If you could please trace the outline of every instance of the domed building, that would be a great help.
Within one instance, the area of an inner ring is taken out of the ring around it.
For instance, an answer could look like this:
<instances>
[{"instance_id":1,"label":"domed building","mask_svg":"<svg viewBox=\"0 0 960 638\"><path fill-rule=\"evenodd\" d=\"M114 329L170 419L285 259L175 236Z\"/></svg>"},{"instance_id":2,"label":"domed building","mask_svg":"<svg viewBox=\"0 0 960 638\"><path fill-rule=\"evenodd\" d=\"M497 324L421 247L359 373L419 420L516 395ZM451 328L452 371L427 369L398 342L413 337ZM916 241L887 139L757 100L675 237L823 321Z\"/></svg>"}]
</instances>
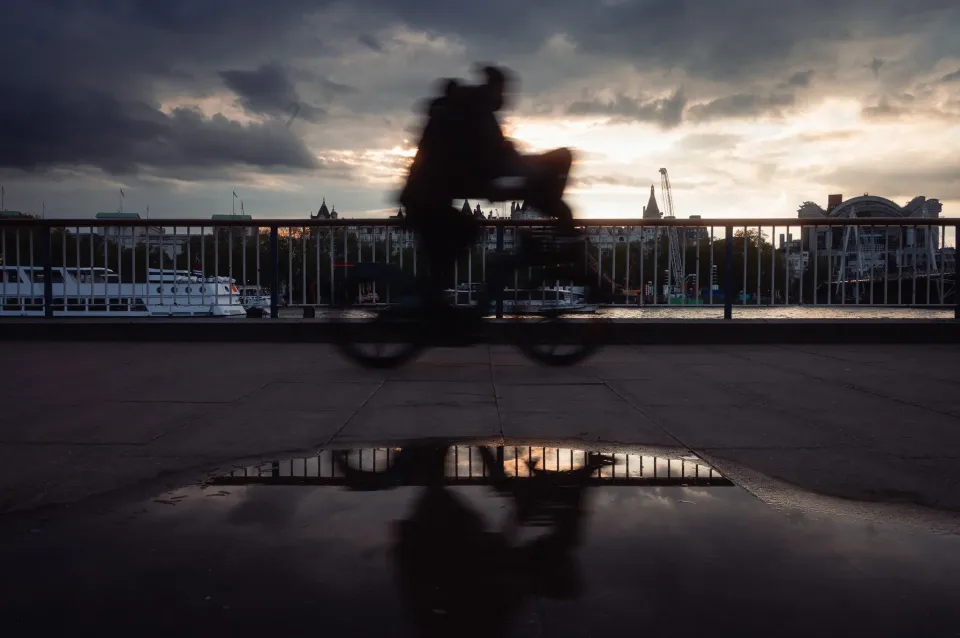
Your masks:
<instances>
[{"instance_id":1,"label":"domed building","mask_svg":"<svg viewBox=\"0 0 960 638\"><path fill-rule=\"evenodd\" d=\"M942 205L938 199L928 199L923 196L916 197L902 207L890 200L882 197L866 194L842 201L842 195L835 194L828 197L828 204L826 209L811 201L804 202L798 210L798 217L802 219L858 217L859 218L938 218L942 210Z\"/></svg>"},{"instance_id":2,"label":"domed building","mask_svg":"<svg viewBox=\"0 0 960 638\"><path fill-rule=\"evenodd\" d=\"M925 269L936 262L940 240L939 227L905 225L881 227L807 227L801 243L805 261L807 250L813 259L824 256L825 251L830 258L833 268L847 271L846 277L861 279L881 274L886 270L905 268L912 269ZM918 196L903 206L883 197L867 194L844 200L841 194L830 194L826 209L811 201L804 202L798 209L798 217L805 220L854 218L859 219L924 219L939 218L943 207L939 200Z\"/></svg>"}]
</instances>

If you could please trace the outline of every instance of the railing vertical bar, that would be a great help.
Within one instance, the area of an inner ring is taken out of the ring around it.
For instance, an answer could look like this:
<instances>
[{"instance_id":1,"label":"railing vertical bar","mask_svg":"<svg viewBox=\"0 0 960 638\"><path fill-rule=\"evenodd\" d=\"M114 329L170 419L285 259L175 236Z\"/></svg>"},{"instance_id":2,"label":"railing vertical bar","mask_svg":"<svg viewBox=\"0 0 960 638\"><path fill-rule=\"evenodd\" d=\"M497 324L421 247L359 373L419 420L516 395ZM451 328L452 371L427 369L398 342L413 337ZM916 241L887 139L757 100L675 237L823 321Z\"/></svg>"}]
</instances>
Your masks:
<instances>
[{"instance_id":1,"label":"railing vertical bar","mask_svg":"<svg viewBox=\"0 0 960 638\"><path fill-rule=\"evenodd\" d=\"M80 236L80 227L76 226L76 233L74 234L75 244L76 272L74 277L77 283L77 287L76 292L78 300L83 299L80 293L81 271L81 259ZM86 310L86 302L84 302L84 310ZM19 260L19 252L18 255L18 266L20 265ZM19 295L19 288L18 290L18 297ZM19 247L19 241L17 243Z\"/></svg>"},{"instance_id":2,"label":"railing vertical bar","mask_svg":"<svg viewBox=\"0 0 960 638\"><path fill-rule=\"evenodd\" d=\"M725 244L725 281L724 304L724 319L728 320L732 319L733 285L733 226L728 225L724 228L726 233Z\"/></svg>"},{"instance_id":3,"label":"railing vertical bar","mask_svg":"<svg viewBox=\"0 0 960 638\"><path fill-rule=\"evenodd\" d=\"M846 289L847 273L849 269L848 263L848 259L849 250L847 240L851 227L847 225L844 229L844 237L841 258L841 266L837 276L840 277L840 292L841 296L840 305L846 305Z\"/></svg>"},{"instance_id":4,"label":"railing vertical bar","mask_svg":"<svg viewBox=\"0 0 960 638\"><path fill-rule=\"evenodd\" d=\"M30 306L32 310L35 305L35 284L37 277L37 273L35 268L34 251L34 231L33 227L28 227L28 244L29 266L30 292Z\"/></svg>"},{"instance_id":5,"label":"railing vertical bar","mask_svg":"<svg viewBox=\"0 0 960 638\"><path fill-rule=\"evenodd\" d=\"M249 305L249 295L246 287L248 283L247 274L247 267L246 263L247 253L247 237L250 227L244 226L241 230L241 271L243 296L247 304Z\"/></svg>"},{"instance_id":6,"label":"railing vertical bar","mask_svg":"<svg viewBox=\"0 0 960 638\"><path fill-rule=\"evenodd\" d=\"M654 235L654 246L653 269L653 273L652 277L653 281L653 303L655 306L658 302L658 294L660 286L659 275L659 244L661 232L660 227L656 225Z\"/></svg>"},{"instance_id":7,"label":"railing vertical bar","mask_svg":"<svg viewBox=\"0 0 960 638\"><path fill-rule=\"evenodd\" d=\"M932 277L931 264L930 258L933 257L931 247L931 234L932 226L926 226L924 229L924 245L926 249L926 298L925 302L927 305L931 305L930 294Z\"/></svg>"},{"instance_id":8,"label":"railing vertical bar","mask_svg":"<svg viewBox=\"0 0 960 638\"><path fill-rule=\"evenodd\" d=\"M695 247L696 253L695 266L696 270L695 280L696 284L695 291L695 302L698 306L702 304L702 281L700 278L701 273L700 268L701 254L701 247L700 243L702 231L702 227L698 227L695 229L696 235Z\"/></svg>"},{"instance_id":9,"label":"railing vertical bar","mask_svg":"<svg viewBox=\"0 0 960 638\"><path fill-rule=\"evenodd\" d=\"M306 290L307 292L307 268L306 235L306 227L300 227L301 251L301 269L302 275L301 288L301 303L305 306L307 303Z\"/></svg>"},{"instance_id":10,"label":"railing vertical bar","mask_svg":"<svg viewBox=\"0 0 960 638\"><path fill-rule=\"evenodd\" d=\"M917 252L916 248L917 244L917 228L914 224L913 229L913 236L914 240L912 246L910 246L912 255L911 258L911 275L912 279L911 294L911 305L916 305L917 281L916 283L917 267Z\"/></svg>"},{"instance_id":11,"label":"railing vertical bar","mask_svg":"<svg viewBox=\"0 0 960 638\"><path fill-rule=\"evenodd\" d=\"M89 310L90 306L95 304L96 299L95 292L94 257L95 253L94 248L94 230L92 226L88 234L89 244L89 258L90 256L89 273L90 295L87 301Z\"/></svg>"},{"instance_id":12,"label":"railing vertical bar","mask_svg":"<svg viewBox=\"0 0 960 638\"><path fill-rule=\"evenodd\" d=\"M776 297L776 255L777 251L776 244L776 228L775 224L771 229L771 254L770 301L770 306L775 305Z\"/></svg>"},{"instance_id":13,"label":"railing vertical bar","mask_svg":"<svg viewBox=\"0 0 960 638\"><path fill-rule=\"evenodd\" d=\"M286 227L286 246L288 254L288 267L287 288L287 306L293 306L293 257L294 249L292 233L292 227Z\"/></svg>"},{"instance_id":14,"label":"railing vertical bar","mask_svg":"<svg viewBox=\"0 0 960 638\"><path fill-rule=\"evenodd\" d=\"M785 305L789 305L790 281L790 257L791 253L790 251L791 245L789 241L789 225L785 229L785 233L787 240L784 249L785 262L784 266L785 276L785 293L784 295Z\"/></svg>"},{"instance_id":15,"label":"railing vertical bar","mask_svg":"<svg viewBox=\"0 0 960 638\"><path fill-rule=\"evenodd\" d=\"M743 237L744 241L743 248L743 274L742 297L741 302L746 307L747 303L746 297L748 288L747 280L748 266L748 258L749 254L748 247L748 241L749 237L748 228L745 224L743 231Z\"/></svg>"},{"instance_id":16,"label":"railing vertical bar","mask_svg":"<svg viewBox=\"0 0 960 638\"><path fill-rule=\"evenodd\" d=\"M53 318L52 248L51 230L49 226L43 226L41 229L41 257L43 262L44 282L44 316L47 318Z\"/></svg>"},{"instance_id":17,"label":"railing vertical bar","mask_svg":"<svg viewBox=\"0 0 960 638\"><path fill-rule=\"evenodd\" d=\"M333 306L335 298L335 268L334 264L336 263L335 254L335 229L331 227L328 230L329 237L330 287L330 305ZM401 254L401 261L402 259L402 252Z\"/></svg>"},{"instance_id":18,"label":"railing vertical bar","mask_svg":"<svg viewBox=\"0 0 960 638\"><path fill-rule=\"evenodd\" d=\"M67 277L68 263L66 247L67 237L66 226L60 229L61 239L61 262L63 273L63 305L61 309L66 312L69 309L68 304L69 295L67 285Z\"/></svg>"},{"instance_id":19,"label":"railing vertical bar","mask_svg":"<svg viewBox=\"0 0 960 638\"><path fill-rule=\"evenodd\" d=\"M206 238L205 227L201 225L200 230L201 266L200 282L201 298L201 304L206 306L206 273L205 254ZM211 232L215 243L216 237L216 231L214 227Z\"/></svg>"},{"instance_id":20,"label":"railing vertical bar","mask_svg":"<svg viewBox=\"0 0 960 638\"><path fill-rule=\"evenodd\" d=\"M871 247L870 252L871 260L868 280L869 290L869 304L874 306L874 295L876 264L874 261L876 252L876 227L872 226L870 228L870 237Z\"/></svg>"},{"instance_id":21,"label":"railing vertical bar","mask_svg":"<svg viewBox=\"0 0 960 638\"><path fill-rule=\"evenodd\" d=\"M832 305L833 269L833 257L832 253L833 249L833 226L827 226L825 234L828 261L827 286L827 306Z\"/></svg>"},{"instance_id":22,"label":"railing vertical bar","mask_svg":"<svg viewBox=\"0 0 960 638\"><path fill-rule=\"evenodd\" d=\"M714 288L714 279L713 281L715 267L714 256L715 228L712 224L710 230L710 271L708 279L710 283L709 292L709 302L712 306L714 302L713 296Z\"/></svg>"},{"instance_id":23,"label":"railing vertical bar","mask_svg":"<svg viewBox=\"0 0 960 638\"><path fill-rule=\"evenodd\" d=\"M219 302L219 242L222 228L218 227L213 227L214 241L214 283L213 287L214 295L211 303L215 305Z\"/></svg>"},{"instance_id":24,"label":"railing vertical bar","mask_svg":"<svg viewBox=\"0 0 960 638\"><path fill-rule=\"evenodd\" d=\"M315 257L316 267L315 271L314 302L316 305L320 305L320 280L321 274L320 261L321 257L320 244L320 230L317 226L312 228L312 233L315 239Z\"/></svg>"},{"instance_id":25,"label":"railing vertical bar","mask_svg":"<svg viewBox=\"0 0 960 638\"><path fill-rule=\"evenodd\" d=\"M644 270L645 253L644 245L645 243L646 227L641 226L640 253L640 279L639 283L640 287L640 305L643 306L646 302L646 282Z\"/></svg>"},{"instance_id":26,"label":"railing vertical bar","mask_svg":"<svg viewBox=\"0 0 960 638\"><path fill-rule=\"evenodd\" d=\"M938 227L939 235L940 235L938 243L939 261L940 283L939 301L940 305L946 305L945 292L945 280L944 273L946 265L945 255L946 241L946 226Z\"/></svg>"},{"instance_id":27,"label":"railing vertical bar","mask_svg":"<svg viewBox=\"0 0 960 638\"><path fill-rule=\"evenodd\" d=\"M19 276L17 268L10 271L0 267L0 310L5 310L7 303L7 287L10 277L8 272L13 272L19 286ZM6 227L0 228L0 254L7 255L6 244ZM66 267L66 258L63 263ZM19 263L15 265L19 268ZM64 247L65 245L65 236L64 238ZM1 263L0 266L6 265Z\"/></svg>"},{"instance_id":28,"label":"railing vertical bar","mask_svg":"<svg viewBox=\"0 0 960 638\"><path fill-rule=\"evenodd\" d=\"M883 301L884 305L888 305L888 291L889 285L888 281L889 265L889 259L890 255L889 248L889 243L890 227L885 225L884 230L884 257L883 262L884 274L884 278Z\"/></svg>"},{"instance_id":29,"label":"railing vertical bar","mask_svg":"<svg viewBox=\"0 0 960 638\"><path fill-rule=\"evenodd\" d=\"M616 266L616 257L617 243L616 239L618 239L617 235L614 231L611 238L613 240L611 246L611 293L614 303L616 302L616 283L617 279Z\"/></svg>"},{"instance_id":30,"label":"railing vertical bar","mask_svg":"<svg viewBox=\"0 0 960 638\"><path fill-rule=\"evenodd\" d=\"M799 278L799 282L798 303L803 306L804 300L804 276L807 264L804 259L804 227L800 226L798 229L799 241L799 269L800 273ZM809 256L809 251L807 253Z\"/></svg>"},{"instance_id":31,"label":"railing vertical bar","mask_svg":"<svg viewBox=\"0 0 960 638\"><path fill-rule=\"evenodd\" d=\"M192 227L187 227L187 246L186 269L188 273L187 278L188 282L201 281L201 279L195 276L192 260L192 249L191 245L192 241ZM193 305L193 286L190 286L187 303L192 306Z\"/></svg>"},{"instance_id":32,"label":"railing vertical bar","mask_svg":"<svg viewBox=\"0 0 960 638\"><path fill-rule=\"evenodd\" d=\"M632 234L628 229L627 233L627 237L625 253L625 276L624 299L624 304L629 306L630 300L630 289L631 251L631 244Z\"/></svg>"},{"instance_id":33,"label":"railing vertical bar","mask_svg":"<svg viewBox=\"0 0 960 638\"><path fill-rule=\"evenodd\" d=\"M109 257L108 248L110 232L113 227L109 226L103 227L103 243L102 247L103 259L103 265L104 297L104 305L105 311L108 315L112 313L112 306L110 296L110 290L109 279L107 272L109 265ZM119 232L120 227L118 225L115 229Z\"/></svg>"},{"instance_id":34,"label":"railing vertical bar","mask_svg":"<svg viewBox=\"0 0 960 638\"><path fill-rule=\"evenodd\" d=\"M757 294L756 305L761 305L761 274L762 252L762 227L758 225L756 238L757 240L757 279L756 288Z\"/></svg>"},{"instance_id":35,"label":"railing vertical bar","mask_svg":"<svg viewBox=\"0 0 960 638\"><path fill-rule=\"evenodd\" d=\"M122 291L122 251L121 249L123 241L120 231L120 227L118 227L117 240L117 294L122 306L125 298ZM126 303L128 312L130 310L129 301ZM64 278L64 292L66 292L65 276ZM62 240L60 245L64 245ZM65 258L63 263L65 267Z\"/></svg>"},{"instance_id":36,"label":"railing vertical bar","mask_svg":"<svg viewBox=\"0 0 960 638\"><path fill-rule=\"evenodd\" d=\"M269 227L270 234L269 242L271 273L271 319L275 319L278 317L279 297L279 257L278 234L278 225L272 223Z\"/></svg>"},{"instance_id":37,"label":"railing vertical bar","mask_svg":"<svg viewBox=\"0 0 960 638\"><path fill-rule=\"evenodd\" d=\"M817 227L815 225L813 228L812 240L810 240L811 248L810 253L813 255L814 269L812 285L812 299L811 303L816 306L819 303L817 297L819 277L818 271L819 253L819 235Z\"/></svg>"},{"instance_id":38,"label":"railing vertical bar","mask_svg":"<svg viewBox=\"0 0 960 638\"><path fill-rule=\"evenodd\" d=\"M906 238L906 228L902 226L899 227L898 256L898 300L897 305L902 305L902 292L903 270L903 262L904 246Z\"/></svg>"},{"instance_id":39,"label":"railing vertical bar","mask_svg":"<svg viewBox=\"0 0 960 638\"><path fill-rule=\"evenodd\" d=\"M26 272L23 268L21 251L20 230L18 226L15 230L16 255L17 277L16 285L17 305L21 314L26 312L26 308L21 290L21 272ZM79 231L78 233L78 262L79 260ZM31 279L30 285L31 297L33 284ZM79 263L78 268L79 271Z\"/></svg>"}]
</instances>

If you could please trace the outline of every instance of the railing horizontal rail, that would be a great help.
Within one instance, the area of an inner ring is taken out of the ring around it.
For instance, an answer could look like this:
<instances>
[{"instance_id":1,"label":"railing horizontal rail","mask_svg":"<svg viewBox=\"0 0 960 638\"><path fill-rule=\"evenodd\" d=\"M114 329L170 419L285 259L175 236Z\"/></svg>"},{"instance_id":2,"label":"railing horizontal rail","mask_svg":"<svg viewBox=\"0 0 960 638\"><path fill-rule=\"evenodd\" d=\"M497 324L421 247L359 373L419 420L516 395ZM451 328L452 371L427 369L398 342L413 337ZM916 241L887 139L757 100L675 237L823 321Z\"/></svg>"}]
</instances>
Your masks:
<instances>
[{"instance_id":1,"label":"railing horizontal rail","mask_svg":"<svg viewBox=\"0 0 960 638\"><path fill-rule=\"evenodd\" d=\"M64 219L0 218L0 228L32 227L36 228L111 227L154 227L203 228L232 227L252 228L319 227L345 228L360 227L403 227L404 221L396 218L344 219L331 220L319 219L206 220L193 218L147 219ZM833 218L811 219L785 218L730 218L649 220L629 218L600 219L578 218L576 224L583 227L713 227L754 228L758 226L785 228L803 227L938 226L958 227L960 218L942 217L938 218ZM557 225L554 220L490 218L482 220L481 225L493 227L547 227Z\"/></svg>"}]
</instances>

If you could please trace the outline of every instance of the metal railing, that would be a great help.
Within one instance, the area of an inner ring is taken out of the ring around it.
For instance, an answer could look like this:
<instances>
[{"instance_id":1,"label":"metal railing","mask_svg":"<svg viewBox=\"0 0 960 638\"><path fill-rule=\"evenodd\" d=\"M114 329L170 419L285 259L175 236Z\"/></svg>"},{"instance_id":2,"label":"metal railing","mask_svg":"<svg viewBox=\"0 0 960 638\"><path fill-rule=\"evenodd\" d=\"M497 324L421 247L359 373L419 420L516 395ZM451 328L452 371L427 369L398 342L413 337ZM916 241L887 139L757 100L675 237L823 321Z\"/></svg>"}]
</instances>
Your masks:
<instances>
[{"instance_id":1,"label":"metal railing","mask_svg":"<svg viewBox=\"0 0 960 638\"><path fill-rule=\"evenodd\" d=\"M734 484L700 459L671 458L624 452L601 452L569 448L515 445L494 447L496 461L506 478L531 478L531 466L545 472L565 472L584 468L591 454L603 454L612 458L614 464L598 468L587 481L592 484L615 485L681 486L729 486ZM346 460L353 468L380 473L391 467L400 448L371 447L346 450L323 450L314 456L272 461L237 469L207 481L212 485L345 485L347 481L334 458L335 454L346 453ZM491 473L476 446L461 445L450 447L445 458L444 481L448 484L487 485L495 483Z\"/></svg>"},{"instance_id":2,"label":"metal railing","mask_svg":"<svg viewBox=\"0 0 960 638\"><path fill-rule=\"evenodd\" d=\"M350 265L370 261L392 264L414 275L427 266L413 236L397 219L283 220L43 220L31 218L0 219L0 315L168 315L215 314L226 307L261 308L277 318L282 307L312 310L350 304L383 304L390 300L374 287L346 290L345 275ZM504 291L505 314L520 314L555 303L574 307L631 308L662 307L715 309L716 317L732 318L733 311L802 306L957 308L955 261L957 218L785 219L583 220L585 263L594 297L584 298L571 281L543 281L534 271L516 273L513 286ZM513 251L521 229L549 226L550 222L531 220L484 219L480 240L456 262L449 292L460 303L474 303L476 286L484 283L491 254Z\"/></svg>"}]
</instances>

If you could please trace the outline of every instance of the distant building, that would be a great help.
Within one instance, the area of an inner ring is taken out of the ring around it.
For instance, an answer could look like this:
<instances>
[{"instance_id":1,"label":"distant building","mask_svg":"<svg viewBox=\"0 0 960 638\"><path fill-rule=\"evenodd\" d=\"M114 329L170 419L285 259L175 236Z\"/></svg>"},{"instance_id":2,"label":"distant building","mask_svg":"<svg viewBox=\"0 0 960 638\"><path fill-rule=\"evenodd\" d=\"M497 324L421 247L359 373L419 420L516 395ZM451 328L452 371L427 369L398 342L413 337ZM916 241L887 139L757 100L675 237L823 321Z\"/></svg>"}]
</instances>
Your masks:
<instances>
[{"instance_id":1,"label":"distant building","mask_svg":"<svg viewBox=\"0 0 960 638\"><path fill-rule=\"evenodd\" d=\"M183 253L184 247L189 240L187 235L168 232L160 225L142 226L102 226L92 228L91 232L104 238L109 242L120 245L123 249L133 249L142 245L147 246L151 252L162 251L171 259ZM125 212L97 212L95 218L99 220L141 220L140 214Z\"/></svg>"},{"instance_id":2,"label":"distant building","mask_svg":"<svg viewBox=\"0 0 960 638\"><path fill-rule=\"evenodd\" d=\"M847 276L862 276L867 273L903 268L910 269L924 269L936 262L941 237L938 227L892 227L807 228L802 240L794 243L788 237L784 249L791 254L802 253L803 265L825 254L830 258L832 269L847 269ZM855 218L900 219L924 219L939 218L943 207L939 200L918 196L903 206L883 197L866 194L844 200L841 194L830 194L826 209L811 201L804 202L798 209L798 217L805 220Z\"/></svg>"},{"instance_id":3,"label":"distant building","mask_svg":"<svg viewBox=\"0 0 960 638\"><path fill-rule=\"evenodd\" d=\"M325 198L323 198L321 206L317 211L316 215L311 214L311 219L338 219L338 214L336 211L334 206L332 211L328 209L328 208L325 202Z\"/></svg>"}]
</instances>

